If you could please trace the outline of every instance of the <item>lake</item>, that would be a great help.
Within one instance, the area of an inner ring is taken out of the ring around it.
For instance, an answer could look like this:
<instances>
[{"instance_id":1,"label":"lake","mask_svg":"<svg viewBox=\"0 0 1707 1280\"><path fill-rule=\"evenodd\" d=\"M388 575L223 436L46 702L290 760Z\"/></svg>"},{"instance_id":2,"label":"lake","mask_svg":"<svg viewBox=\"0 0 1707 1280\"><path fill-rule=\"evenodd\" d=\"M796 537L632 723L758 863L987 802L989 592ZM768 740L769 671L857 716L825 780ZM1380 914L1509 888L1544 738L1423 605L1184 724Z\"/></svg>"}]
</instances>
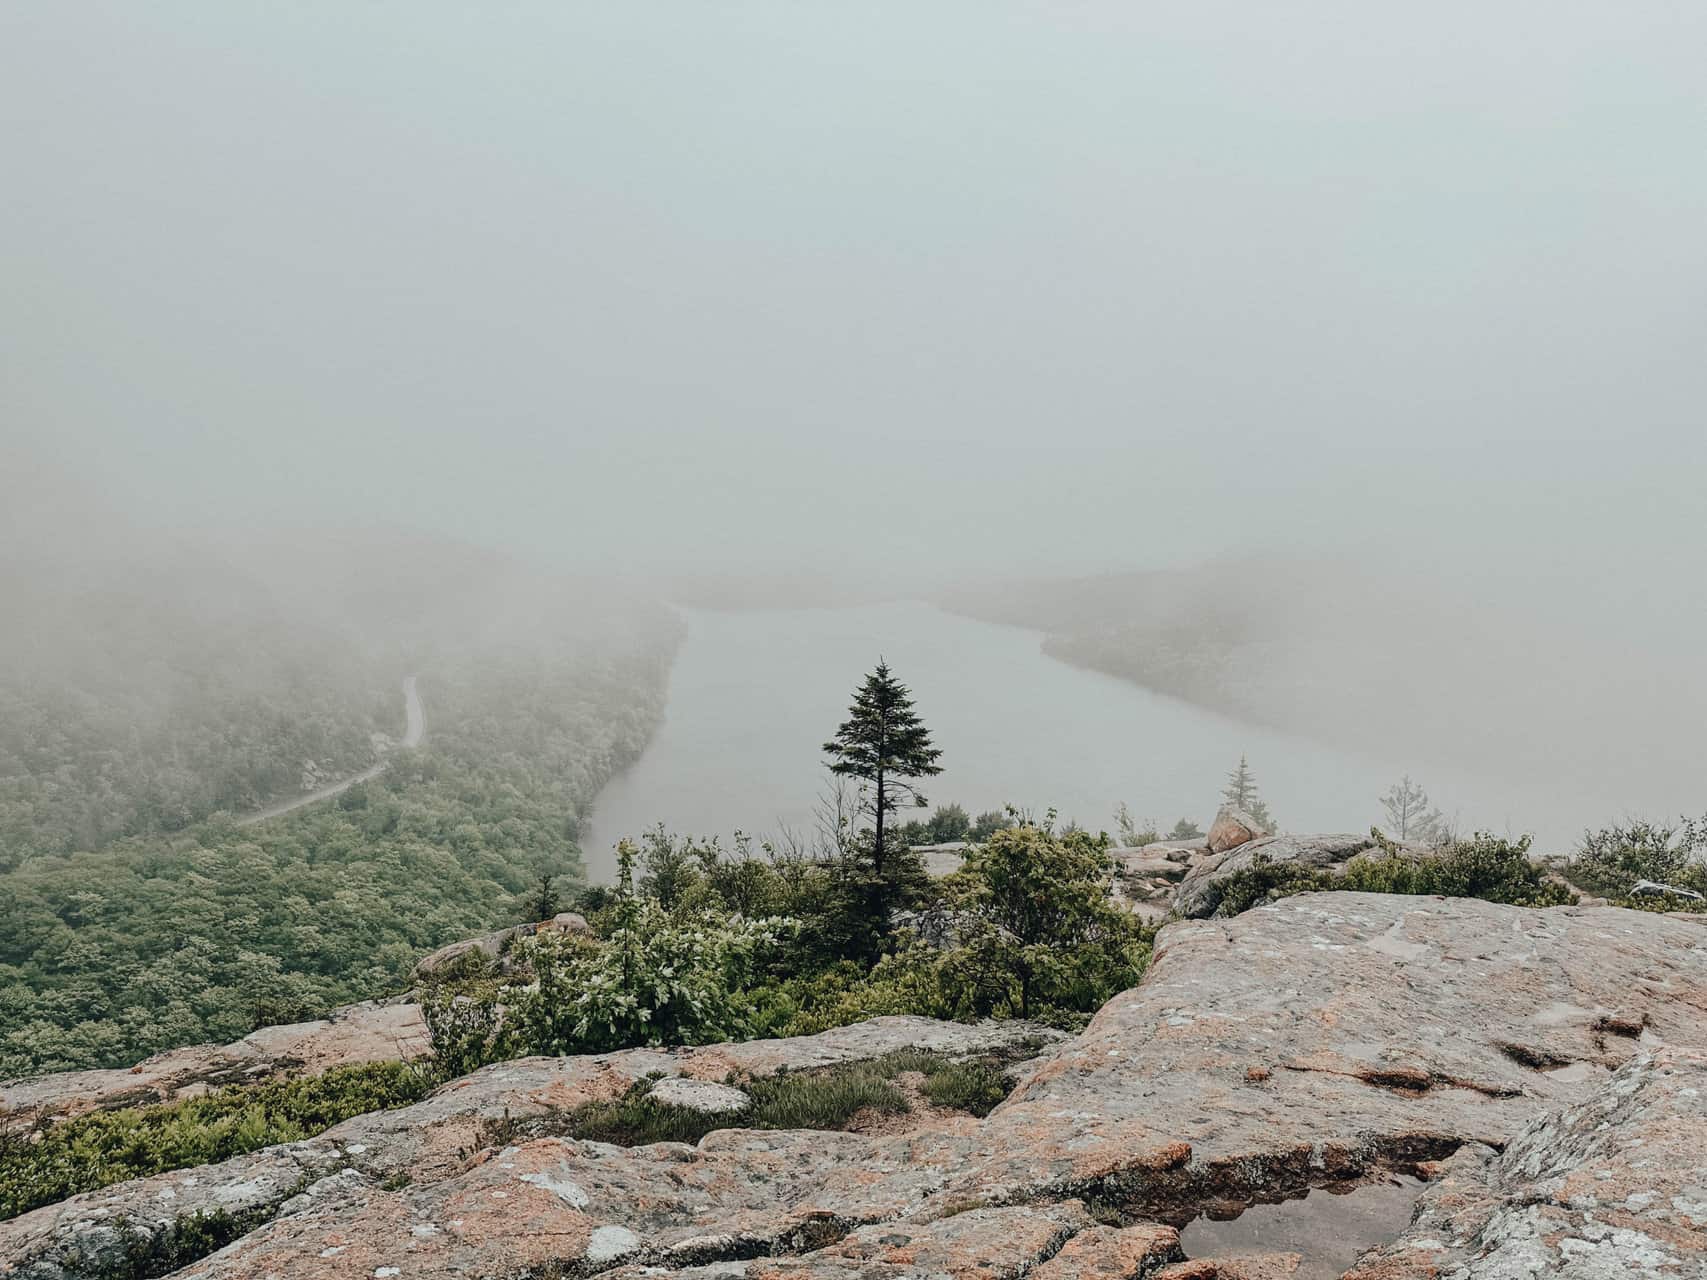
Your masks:
<instances>
[{"instance_id":1,"label":"lake","mask_svg":"<svg viewBox=\"0 0 1707 1280\"><path fill-rule=\"evenodd\" d=\"M923 788L932 803L955 801L974 813L1012 803L1040 814L1050 807L1092 829L1114 829L1117 804L1168 829L1181 815L1208 826L1226 775L1243 752L1280 824L1293 831L1360 831L1382 818L1377 797L1407 770L1424 781L1461 821L1505 832L1515 816L1542 807L1542 800L1414 762L1385 760L1244 723L1105 675L1069 667L1040 653L1041 633L967 619L915 601L832 609L682 611L690 629L673 670L665 725L639 761L601 792L583 848L591 879L612 879L615 842L661 822L675 832L728 837L736 828L761 838L785 825L810 832L814 803L826 783L822 746L842 721L855 688L881 655L912 690L916 707L942 750L944 771Z\"/></svg>"}]
</instances>

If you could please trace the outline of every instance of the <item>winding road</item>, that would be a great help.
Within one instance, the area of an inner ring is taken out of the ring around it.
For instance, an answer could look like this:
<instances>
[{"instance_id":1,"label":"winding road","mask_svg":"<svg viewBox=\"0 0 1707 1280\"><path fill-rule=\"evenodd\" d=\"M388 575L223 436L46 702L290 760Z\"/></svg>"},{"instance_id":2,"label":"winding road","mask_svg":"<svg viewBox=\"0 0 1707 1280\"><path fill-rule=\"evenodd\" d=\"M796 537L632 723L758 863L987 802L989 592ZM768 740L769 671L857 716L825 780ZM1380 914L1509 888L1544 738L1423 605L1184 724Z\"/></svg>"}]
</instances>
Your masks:
<instances>
[{"instance_id":1,"label":"winding road","mask_svg":"<svg viewBox=\"0 0 1707 1280\"><path fill-rule=\"evenodd\" d=\"M328 785L286 801L280 802L239 818L235 825L247 826L271 819L340 794L355 784L369 780L381 774L388 766L388 760L382 762ZM416 675L407 675L402 682L406 711L406 725L401 747L416 748L425 736L424 714L417 688Z\"/></svg>"}]
</instances>

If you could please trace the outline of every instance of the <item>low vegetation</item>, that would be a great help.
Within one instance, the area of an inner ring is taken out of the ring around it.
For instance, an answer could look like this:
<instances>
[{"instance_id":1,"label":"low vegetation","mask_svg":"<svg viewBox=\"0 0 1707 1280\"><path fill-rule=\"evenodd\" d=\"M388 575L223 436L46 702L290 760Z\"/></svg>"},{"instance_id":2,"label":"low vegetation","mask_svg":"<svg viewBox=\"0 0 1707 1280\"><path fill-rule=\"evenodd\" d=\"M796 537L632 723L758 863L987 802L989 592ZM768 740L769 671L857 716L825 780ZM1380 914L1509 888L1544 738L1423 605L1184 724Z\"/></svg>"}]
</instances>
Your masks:
<instances>
[{"instance_id":1,"label":"low vegetation","mask_svg":"<svg viewBox=\"0 0 1707 1280\"><path fill-rule=\"evenodd\" d=\"M1560 905L1575 901L1575 895L1528 858L1529 837L1513 841L1483 833L1419 857L1388 849L1358 856L1346 864L1342 874L1288 863L1271 863L1258 854L1254 865L1223 880L1216 915L1234 916L1261 903L1300 893L1331 890L1464 897L1531 907Z\"/></svg>"},{"instance_id":2,"label":"low vegetation","mask_svg":"<svg viewBox=\"0 0 1707 1280\"><path fill-rule=\"evenodd\" d=\"M1566 872L1571 880L1585 889L1627 905L1652 910L1702 909L1707 893L1707 816L1666 824L1635 819L1586 833ZM1634 891L1642 883L1661 887L1636 895Z\"/></svg>"},{"instance_id":3,"label":"low vegetation","mask_svg":"<svg viewBox=\"0 0 1707 1280\"><path fill-rule=\"evenodd\" d=\"M176 1169L214 1163L268 1146L310 1138L353 1116L403 1106L421 1099L443 1077L427 1068L398 1062L336 1068L318 1076L228 1087L194 1099L146 1107L96 1112L33 1129L0 1130L0 1219L114 1183Z\"/></svg>"},{"instance_id":4,"label":"low vegetation","mask_svg":"<svg viewBox=\"0 0 1707 1280\"><path fill-rule=\"evenodd\" d=\"M623 846L618 887L585 898L597 936L594 940L548 935L518 944L509 977L467 973L428 992L422 1004L438 1055L459 1070L519 1054L604 1052L612 1049L815 1032L879 1015L912 1014L959 1020L1013 1016L1075 1026L1116 992L1134 984L1147 964L1153 931L1110 900L1108 838L1018 820L969 850L961 872L931 883L902 846L894 847L880 876L861 837L824 861L801 861L776 853L726 858L715 842L697 844L654 831L639 848Z\"/></svg>"},{"instance_id":5,"label":"low vegetation","mask_svg":"<svg viewBox=\"0 0 1707 1280\"><path fill-rule=\"evenodd\" d=\"M900 1081L911 1072L922 1078L920 1091L931 1106L983 1116L1007 1096L1009 1089L1002 1070L1009 1057L997 1056L961 1060L922 1051L900 1051L869 1061L745 1080L732 1077L726 1082L742 1089L752 1101L748 1110L737 1114L713 1115L657 1102L648 1095L657 1077L637 1081L619 1100L584 1104L574 1109L525 1120L499 1121L505 1140L549 1134L630 1146L665 1141L692 1143L721 1128L842 1130L860 1116L903 1115L914 1108Z\"/></svg>"}]
</instances>

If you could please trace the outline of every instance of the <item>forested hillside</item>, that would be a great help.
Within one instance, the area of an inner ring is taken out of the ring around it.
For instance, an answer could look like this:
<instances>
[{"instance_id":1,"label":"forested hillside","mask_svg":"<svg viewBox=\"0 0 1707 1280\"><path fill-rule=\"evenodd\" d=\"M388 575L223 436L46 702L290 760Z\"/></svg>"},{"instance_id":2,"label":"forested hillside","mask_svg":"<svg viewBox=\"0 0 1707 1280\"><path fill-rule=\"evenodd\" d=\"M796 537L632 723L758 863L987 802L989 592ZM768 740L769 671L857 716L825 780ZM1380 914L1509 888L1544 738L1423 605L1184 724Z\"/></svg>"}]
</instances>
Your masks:
<instances>
[{"instance_id":1,"label":"forested hillside","mask_svg":"<svg viewBox=\"0 0 1707 1280\"><path fill-rule=\"evenodd\" d=\"M209 622L185 635L150 607L82 642L82 665L41 661L9 686L0 773L6 825L0 835L0 1078L55 1069L126 1064L170 1046L242 1036L257 1025L316 1016L339 1004L399 990L421 952L514 918L520 894L543 873L579 876L578 825L603 783L642 751L660 717L679 624L661 606L596 598L584 588L471 575L440 584L428 606L396 589L378 606L346 611L342 627L274 622L251 635ZM302 761L315 760L330 774L373 762L372 732L401 735L400 679L417 673L429 734L419 751L393 750L386 773L337 797L253 826L237 826L235 812L300 788ZM119 651L145 655L126 669Z\"/></svg>"},{"instance_id":2,"label":"forested hillside","mask_svg":"<svg viewBox=\"0 0 1707 1280\"><path fill-rule=\"evenodd\" d=\"M123 836L176 831L221 810L240 812L299 792L316 779L354 772L374 762L382 736L399 737L403 724L396 657L384 657L349 629L289 614L253 582L200 565L195 582L136 567L91 583L14 575L2 584L12 619L0 634L0 872L38 854L93 848Z\"/></svg>"}]
</instances>

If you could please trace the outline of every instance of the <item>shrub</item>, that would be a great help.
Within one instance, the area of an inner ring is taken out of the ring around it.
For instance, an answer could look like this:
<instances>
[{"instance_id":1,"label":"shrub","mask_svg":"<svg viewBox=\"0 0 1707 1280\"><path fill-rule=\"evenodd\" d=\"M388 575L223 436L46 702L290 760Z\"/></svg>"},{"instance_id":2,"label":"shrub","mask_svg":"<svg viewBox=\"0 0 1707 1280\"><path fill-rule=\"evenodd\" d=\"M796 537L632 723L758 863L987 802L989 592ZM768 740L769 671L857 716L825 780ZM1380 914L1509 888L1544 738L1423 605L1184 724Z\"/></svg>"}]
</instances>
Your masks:
<instances>
[{"instance_id":1,"label":"shrub","mask_svg":"<svg viewBox=\"0 0 1707 1280\"><path fill-rule=\"evenodd\" d=\"M529 1133L545 1132L628 1147L664 1141L696 1143L713 1130L731 1128L841 1130L859 1111L872 1109L897 1115L910 1110L905 1097L874 1063L851 1066L779 1075L742 1084L753 1102L749 1110L738 1115L716 1115L660 1104L647 1096L656 1076L637 1082L617 1101L588 1103L556 1116L520 1124Z\"/></svg>"},{"instance_id":2,"label":"shrub","mask_svg":"<svg viewBox=\"0 0 1707 1280\"><path fill-rule=\"evenodd\" d=\"M633 852L625 845L611 935L603 945L552 934L539 936L520 944L536 978L529 986L510 989L504 1042L525 1052L552 1054L601 1052L631 1047L706 1043L749 1035L755 1009L741 991L752 984L766 961L799 929L795 921L780 916L748 921L707 910L668 912L657 901L634 894L631 875Z\"/></svg>"},{"instance_id":3,"label":"shrub","mask_svg":"<svg viewBox=\"0 0 1707 1280\"><path fill-rule=\"evenodd\" d=\"M1118 991L1135 984L1148 961L1153 932L1109 899L1112 871L1105 838L1074 830L1057 835L1046 827L1026 823L997 832L989 841L968 851L962 871L950 878L950 890L962 915L960 944L946 955L938 977L941 992L950 1006L973 1013L1030 1017L1038 1014L1091 1012Z\"/></svg>"},{"instance_id":4,"label":"shrub","mask_svg":"<svg viewBox=\"0 0 1707 1280\"><path fill-rule=\"evenodd\" d=\"M501 1000L502 990L495 980L435 983L422 988L417 996L432 1048L435 1067L443 1080L461 1077L485 1065L512 1056L516 1045L511 1029L506 1026Z\"/></svg>"},{"instance_id":5,"label":"shrub","mask_svg":"<svg viewBox=\"0 0 1707 1280\"><path fill-rule=\"evenodd\" d=\"M1349 862L1339 887L1345 890L1474 898L1501 903L1537 907L1568 904L1576 899L1569 889L1548 878L1544 869L1528 859L1531 838L1525 835L1515 842L1480 832L1471 839L1449 844L1438 854L1422 857L1363 855Z\"/></svg>"},{"instance_id":6,"label":"shrub","mask_svg":"<svg viewBox=\"0 0 1707 1280\"><path fill-rule=\"evenodd\" d=\"M1548 879L1544 870L1528 859L1529 836L1515 842L1480 833L1472 839L1451 844L1439 852L1416 858L1392 849L1351 859L1340 874L1290 863L1272 863L1258 853L1251 866L1223 880L1216 916L1230 917L1259 904L1300 893L1332 890L1476 898L1495 902L1535 907L1568 904L1576 899L1566 887Z\"/></svg>"},{"instance_id":7,"label":"shrub","mask_svg":"<svg viewBox=\"0 0 1707 1280\"><path fill-rule=\"evenodd\" d=\"M1219 884L1220 894L1214 914L1222 919L1235 916L1263 903L1302 893L1331 890L1342 886L1331 873L1289 862L1275 863L1259 852L1253 858L1251 865L1224 878Z\"/></svg>"},{"instance_id":8,"label":"shrub","mask_svg":"<svg viewBox=\"0 0 1707 1280\"><path fill-rule=\"evenodd\" d=\"M1707 847L1707 817L1694 820L1681 820L1671 827L1638 819L1585 833L1578 851L1566 871L1571 881L1609 898L1627 900L1629 905L1665 910L1699 905L1684 896L1656 896L1629 901L1630 892L1637 882L1647 880L1707 894L1707 868L1700 859Z\"/></svg>"}]
</instances>

